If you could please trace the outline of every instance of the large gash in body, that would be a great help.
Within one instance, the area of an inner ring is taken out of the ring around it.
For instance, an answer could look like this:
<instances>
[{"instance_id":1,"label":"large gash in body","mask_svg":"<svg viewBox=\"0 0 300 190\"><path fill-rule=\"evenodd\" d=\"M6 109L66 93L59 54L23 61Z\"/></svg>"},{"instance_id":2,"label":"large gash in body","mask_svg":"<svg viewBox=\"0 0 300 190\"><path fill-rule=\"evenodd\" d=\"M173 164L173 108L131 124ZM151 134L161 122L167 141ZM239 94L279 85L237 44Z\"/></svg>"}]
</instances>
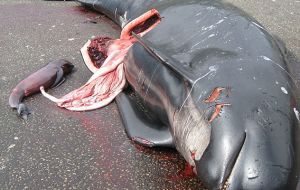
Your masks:
<instances>
[{"instance_id":1,"label":"large gash in body","mask_svg":"<svg viewBox=\"0 0 300 190\"><path fill-rule=\"evenodd\" d=\"M299 172L299 106L296 100L296 87L287 69L283 46L273 39L259 23L248 16L243 12L230 5L218 1L192 0L181 1L177 0L97 0L79 0L84 4L107 15L123 28L133 19L153 8L158 10L162 18L161 23L141 38L137 36L139 43L135 43L129 50L124 63L126 79L129 85L117 98L118 105L128 136L135 141L147 146L154 146L175 147L191 165L195 166L197 174L207 187L211 189L225 188L232 189L295 189L297 184Z\"/></svg>"}]
</instances>

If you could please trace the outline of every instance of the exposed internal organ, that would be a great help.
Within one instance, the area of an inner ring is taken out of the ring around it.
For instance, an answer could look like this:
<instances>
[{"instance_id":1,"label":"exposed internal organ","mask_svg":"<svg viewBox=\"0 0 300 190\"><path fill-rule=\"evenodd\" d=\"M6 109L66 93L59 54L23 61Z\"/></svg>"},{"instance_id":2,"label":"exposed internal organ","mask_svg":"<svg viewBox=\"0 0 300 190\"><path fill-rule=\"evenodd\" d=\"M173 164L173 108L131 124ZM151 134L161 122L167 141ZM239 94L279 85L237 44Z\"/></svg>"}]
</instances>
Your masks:
<instances>
[{"instance_id":1,"label":"exposed internal organ","mask_svg":"<svg viewBox=\"0 0 300 190\"><path fill-rule=\"evenodd\" d=\"M208 122L211 123L214 119L218 117L221 112L223 107L226 106L230 106L230 104L228 103L219 103L221 104L217 104L216 103L214 112Z\"/></svg>"},{"instance_id":2,"label":"exposed internal organ","mask_svg":"<svg viewBox=\"0 0 300 190\"><path fill-rule=\"evenodd\" d=\"M75 90L60 98L56 98L45 92L41 86L40 90L44 96L54 102L59 106L74 111L83 111L96 109L108 105L122 90L126 83L123 64L123 60L129 49L136 41L131 35L132 31L141 37L156 26L160 21L160 17L158 11L154 9L152 9L129 23L124 27L121 33L120 39L113 40L106 37L99 37L91 41L90 40L80 49L85 63L90 70L94 73L87 83Z\"/></svg>"},{"instance_id":3,"label":"exposed internal organ","mask_svg":"<svg viewBox=\"0 0 300 190\"><path fill-rule=\"evenodd\" d=\"M107 48L109 44L109 43L112 39L108 37L98 37L93 39L92 39L88 47L87 48L88 54L92 62L96 68L100 68L104 62L107 57Z\"/></svg>"}]
</instances>

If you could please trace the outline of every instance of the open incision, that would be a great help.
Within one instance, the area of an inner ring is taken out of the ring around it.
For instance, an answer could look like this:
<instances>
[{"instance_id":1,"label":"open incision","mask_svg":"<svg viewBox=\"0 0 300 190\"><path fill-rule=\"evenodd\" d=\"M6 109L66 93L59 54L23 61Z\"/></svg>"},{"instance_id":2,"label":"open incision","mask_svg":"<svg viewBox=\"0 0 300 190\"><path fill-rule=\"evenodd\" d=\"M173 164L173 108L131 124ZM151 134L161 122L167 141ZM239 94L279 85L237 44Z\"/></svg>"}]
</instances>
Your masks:
<instances>
[{"instance_id":1,"label":"open incision","mask_svg":"<svg viewBox=\"0 0 300 190\"><path fill-rule=\"evenodd\" d=\"M109 37L96 37L90 41L85 45L81 51L82 51L85 62L89 69L93 72L94 72L102 66L105 60L108 56L108 49L112 44L116 45L119 42L124 43L119 40L114 40ZM138 35L142 36L157 25L160 21L161 18L156 10L151 10L134 20L127 24L122 30L120 39L123 40L132 40L131 37L132 39L131 33L133 32ZM118 46L122 48L124 46Z\"/></svg>"},{"instance_id":2,"label":"open incision","mask_svg":"<svg viewBox=\"0 0 300 190\"><path fill-rule=\"evenodd\" d=\"M157 14L155 14L149 18L145 21L139 24L132 29L132 33L133 32L137 34L143 33L144 32L151 28L151 26L155 25L160 19L159 15Z\"/></svg>"}]
</instances>

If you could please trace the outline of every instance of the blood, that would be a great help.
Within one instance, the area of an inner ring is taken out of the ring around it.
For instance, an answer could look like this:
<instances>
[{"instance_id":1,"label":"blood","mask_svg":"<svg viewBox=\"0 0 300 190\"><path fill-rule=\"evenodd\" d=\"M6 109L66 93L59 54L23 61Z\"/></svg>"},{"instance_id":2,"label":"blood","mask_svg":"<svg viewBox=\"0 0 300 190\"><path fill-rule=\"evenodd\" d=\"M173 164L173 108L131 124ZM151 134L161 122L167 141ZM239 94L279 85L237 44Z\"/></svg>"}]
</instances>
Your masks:
<instances>
[{"instance_id":1,"label":"blood","mask_svg":"<svg viewBox=\"0 0 300 190\"><path fill-rule=\"evenodd\" d=\"M151 147L153 148L146 147L142 145L138 144L134 142L132 142L132 143L137 151L143 154L151 155L153 158L162 161L169 161L174 162L178 161L178 157L179 155L175 150L169 149L159 148Z\"/></svg>"},{"instance_id":2,"label":"blood","mask_svg":"<svg viewBox=\"0 0 300 190\"><path fill-rule=\"evenodd\" d=\"M229 106L232 104L226 103L221 103L216 105L215 106L215 110L210 119L208 122L211 123L214 119L218 117L222 110L224 106Z\"/></svg>"},{"instance_id":3,"label":"blood","mask_svg":"<svg viewBox=\"0 0 300 190\"><path fill-rule=\"evenodd\" d=\"M111 121L106 122L107 119L100 117L103 115L90 112L77 113L79 112L70 112L66 110L62 110L65 116L72 118L78 119L81 124L81 126L85 129L89 136L88 141L90 142L90 146L93 153L96 154L95 159L95 166L101 170L101 172L99 175L99 180L103 181L104 180L109 183L113 183L118 186L126 187L130 189L132 188L131 185L128 185L128 179L123 176L131 176L128 172L126 163L122 163L122 159L120 157L121 152L118 146L114 146L119 143L118 141L123 139L114 139L113 133L116 131L112 127Z\"/></svg>"},{"instance_id":4,"label":"blood","mask_svg":"<svg viewBox=\"0 0 300 190\"><path fill-rule=\"evenodd\" d=\"M151 26L155 24L159 19L160 21L160 17L157 15L155 15L151 17L144 22L138 25L132 29L133 32L137 34L140 33L141 33L147 29Z\"/></svg>"},{"instance_id":5,"label":"blood","mask_svg":"<svg viewBox=\"0 0 300 190\"><path fill-rule=\"evenodd\" d=\"M193 167L187 164L184 159L180 156L176 150L164 148L150 148L137 144L132 141L128 140L123 130L119 131L118 127L104 115L110 113L94 112L84 112L80 113L76 112L70 112L64 109L61 109L62 113L67 117L80 121L81 125L86 131L88 136L87 139L90 144L91 149L91 153L96 154L90 158L94 158L95 166L100 172L96 176L103 184L102 189L112 189L114 187L118 188L119 187L130 189L135 189L136 185L142 185L138 182L134 180L142 178L142 181L149 178L150 184L157 184L164 182L165 189L198 189L203 186L200 181L198 181L193 172ZM115 113L115 109L110 108L110 112ZM144 165L141 170L140 164ZM140 171L145 171L148 173L143 173ZM115 185L113 187L109 185L111 184ZM151 168L152 165L156 166Z\"/></svg>"},{"instance_id":6,"label":"blood","mask_svg":"<svg viewBox=\"0 0 300 190\"><path fill-rule=\"evenodd\" d=\"M87 48L88 53L95 67L100 68L107 57L107 51L109 42L113 39L109 37L97 37L93 39L92 39L90 44Z\"/></svg>"},{"instance_id":7,"label":"blood","mask_svg":"<svg viewBox=\"0 0 300 190\"><path fill-rule=\"evenodd\" d=\"M196 152L195 151L191 151L191 156L193 160L195 160L196 154Z\"/></svg>"},{"instance_id":8,"label":"blood","mask_svg":"<svg viewBox=\"0 0 300 190\"><path fill-rule=\"evenodd\" d=\"M194 168L194 166L192 166L188 163L186 163L183 171L179 173L179 176L183 176L181 177L186 178L196 177L196 176L193 170Z\"/></svg>"},{"instance_id":9,"label":"blood","mask_svg":"<svg viewBox=\"0 0 300 190\"><path fill-rule=\"evenodd\" d=\"M84 8L86 7L80 6L75 6L71 8L71 11L78 13L82 15L83 15L91 17L99 16L99 13L96 12L89 9Z\"/></svg>"},{"instance_id":10,"label":"blood","mask_svg":"<svg viewBox=\"0 0 300 190\"><path fill-rule=\"evenodd\" d=\"M132 140L138 143L139 143L149 146L149 147L154 146L154 143L148 140L141 137L132 137Z\"/></svg>"},{"instance_id":11,"label":"blood","mask_svg":"<svg viewBox=\"0 0 300 190\"><path fill-rule=\"evenodd\" d=\"M170 180L174 181L188 179L197 177L196 176L196 175L193 170L194 167L190 165L190 164L186 162L184 168L177 173L178 174L168 176L167 178Z\"/></svg>"}]
</instances>

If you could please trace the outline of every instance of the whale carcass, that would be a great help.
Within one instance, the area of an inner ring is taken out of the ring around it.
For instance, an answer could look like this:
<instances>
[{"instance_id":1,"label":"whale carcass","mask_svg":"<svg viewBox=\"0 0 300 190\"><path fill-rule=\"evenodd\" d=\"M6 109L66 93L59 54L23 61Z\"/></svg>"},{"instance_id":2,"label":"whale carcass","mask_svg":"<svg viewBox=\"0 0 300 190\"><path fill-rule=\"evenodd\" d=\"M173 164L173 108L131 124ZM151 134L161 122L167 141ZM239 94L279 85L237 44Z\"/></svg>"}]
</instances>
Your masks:
<instances>
[{"instance_id":1,"label":"whale carcass","mask_svg":"<svg viewBox=\"0 0 300 190\"><path fill-rule=\"evenodd\" d=\"M287 68L283 45L273 38L259 23L242 11L228 4L219 1L209 0L160 0L78 0L83 4L95 10L103 13L116 22L123 30L136 19L148 11L154 9L158 11L160 22L144 35L135 35L136 31L126 32L134 42L128 48L122 60L124 73L127 85L123 91L119 90L116 99L127 134L134 141L149 147L159 146L176 148L189 164L195 168L195 172L209 189L295 189L298 181L299 169L299 105L296 99L297 88ZM98 64L88 65L89 69L96 73ZM154 20L159 18L148 17Z\"/></svg>"}]
</instances>

